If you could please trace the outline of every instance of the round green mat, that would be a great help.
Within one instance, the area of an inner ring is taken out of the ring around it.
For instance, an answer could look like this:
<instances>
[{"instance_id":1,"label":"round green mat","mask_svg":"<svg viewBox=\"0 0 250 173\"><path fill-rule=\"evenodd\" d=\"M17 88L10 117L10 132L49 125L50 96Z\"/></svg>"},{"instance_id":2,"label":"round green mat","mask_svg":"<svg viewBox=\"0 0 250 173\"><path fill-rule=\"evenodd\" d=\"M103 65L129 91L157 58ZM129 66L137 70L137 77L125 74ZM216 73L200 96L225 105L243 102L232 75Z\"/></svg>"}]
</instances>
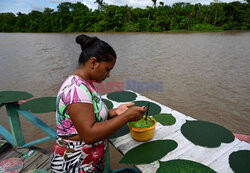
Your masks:
<instances>
[{"instance_id":1,"label":"round green mat","mask_svg":"<svg viewBox=\"0 0 250 173\"><path fill-rule=\"evenodd\" d=\"M108 109L112 109L113 107L113 103L110 101L106 99L104 99L102 98L103 103L104 102Z\"/></svg>"},{"instance_id":2,"label":"round green mat","mask_svg":"<svg viewBox=\"0 0 250 173\"><path fill-rule=\"evenodd\" d=\"M233 134L230 131L223 127L219 125L210 122L204 121L189 121L187 120L181 127L181 131L184 136L190 141L196 145L213 148L214 147L218 147L223 143L229 143L233 142L235 138Z\"/></svg>"},{"instance_id":3,"label":"round green mat","mask_svg":"<svg viewBox=\"0 0 250 173\"><path fill-rule=\"evenodd\" d=\"M135 106L147 106L148 104L149 103L150 103L149 108L148 115L151 116L157 114L159 114L161 111L161 107L158 105L152 102L146 101L135 101L134 104L135 102Z\"/></svg>"},{"instance_id":4,"label":"round green mat","mask_svg":"<svg viewBox=\"0 0 250 173\"><path fill-rule=\"evenodd\" d=\"M135 93L127 91L123 91L119 92L113 92L108 94L107 97L108 99L118 102L125 102L134 101L136 99L137 95Z\"/></svg>"},{"instance_id":5,"label":"round green mat","mask_svg":"<svg viewBox=\"0 0 250 173\"><path fill-rule=\"evenodd\" d=\"M165 162L161 162L160 160L160 166L157 170L157 173L216 173L215 171L208 167L200 163L198 163L193 161L187 160L176 159L178 160L170 160Z\"/></svg>"},{"instance_id":6,"label":"round green mat","mask_svg":"<svg viewBox=\"0 0 250 173\"><path fill-rule=\"evenodd\" d=\"M166 155L168 153L174 150L178 145L175 141L171 140L154 140L156 141L152 141L144 143L128 151L121 160L120 163L129 164L147 164L160 159Z\"/></svg>"},{"instance_id":7,"label":"round green mat","mask_svg":"<svg viewBox=\"0 0 250 173\"><path fill-rule=\"evenodd\" d=\"M20 108L24 110L28 110L33 113L44 113L51 112L56 110L56 97L40 97L42 98L38 98L30 100L22 104L21 104Z\"/></svg>"},{"instance_id":8,"label":"round green mat","mask_svg":"<svg viewBox=\"0 0 250 173\"><path fill-rule=\"evenodd\" d=\"M125 135L129 133L129 128L127 124L124 125L124 126L108 138L112 138L111 139L115 138Z\"/></svg>"},{"instance_id":9,"label":"round green mat","mask_svg":"<svg viewBox=\"0 0 250 173\"><path fill-rule=\"evenodd\" d=\"M21 91L1 91L0 94L0 103L11 103L16 102L21 100L25 100L33 97L33 95L27 92Z\"/></svg>"},{"instance_id":10,"label":"round green mat","mask_svg":"<svg viewBox=\"0 0 250 173\"><path fill-rule=\"evenodd\" d=\"M171 114L167 114L161 113L163 114L159 114L153 115L153 118L158 122L165 126L167 125L171 125L175 124L176 120L174 116Z\"/></svg>"},{"instance_id":11,"label":"round green mat","mask_svg":"<svg viewBox=\"0 0 250 173\"><path fill-rule=\"evenodd\" d=\"M237 151L230 154L229 158L229 162L230 166L235 173L250 173L250 150L239 150L241 151Z\"/></svg>"}]
</instances>

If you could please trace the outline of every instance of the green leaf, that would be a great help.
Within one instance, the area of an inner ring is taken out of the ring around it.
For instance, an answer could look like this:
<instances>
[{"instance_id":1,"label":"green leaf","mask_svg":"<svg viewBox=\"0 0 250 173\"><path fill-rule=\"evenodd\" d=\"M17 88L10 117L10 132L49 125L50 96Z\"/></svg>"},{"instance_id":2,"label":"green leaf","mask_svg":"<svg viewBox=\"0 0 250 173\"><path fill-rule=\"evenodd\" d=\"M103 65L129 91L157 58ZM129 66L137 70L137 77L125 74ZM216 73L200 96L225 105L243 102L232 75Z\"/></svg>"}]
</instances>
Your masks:
<instances>
[{"instance_id":1,"label":"green leaf","mask_svg":"<svg viewBox=\"0 0 250 173\"><path fill-rule=\"evenodd\" d=\"M147 106L149 102L150 104L148 114L150 116L157 114L159 114L161 111L161 107L158 105L152 102L146 101L135 101L134 104L135 102L135 106Z\"/></svg>"},{"instance_id":2,"label":"green leaf","mask_svg":"<svg viewBox=\"0 0 250 173\"><path fill-rule=\"evenodd\" d=\"M108 109L112 109L113 107L113 103L110 101L106 99L102 99L103 103L104 102Z\"/></svg>"},{"instance_id":3,"label":"green leaf","mask_svg":"<svg viewBox=\"0 0 250 173\"><path fill-rule=\"evenodd\" d=\"M153 115L153 118L158 122L165 126L167 125L171 125L175 124L176 121L175 116L174 118L172 114L155 114L157 115Z\"/></svg>"},{"instance_id":4,"label":"green leaf","mask_svg":"<svg viewBox=\"0 0 250 173\"><path fill-rule=\"evenodd\" d=\"M202 121L187 121L186 123L182 125L181 130L182 134L190 141L196 145L204 146L207 147L211 147L211 148L220 146L221 143L228 143L233 142L235 138L233 134L228 130L225 128L221 126L210 122Z\"/></svg>"},{"instance_id":5,"label":"green leaf","mask_svg":"<svg viewBox=\"0 0 250 173\"><path fill-rule=\"evenodd\" d=\"M161 162L160 160L160 167L157 169L157 173L216 173L215 171L208 167L204 165L203 164L188 160L182 160L178 159L176 160L172 160L164 162Z\"/></svg>"},{"instance_id":6,"label":"green leaf","mask_svg":"<svg viewBox=\"0 0 250 173\"><path fill-rule=\"evenodd\" d=\"M135 93L127 91L122 91L120 92L113 92L108 94L107 97L108 99L118 102L127 102L135 100L137 96Z\"/></svg>"},{"instance_id":7,"label":"green leaf","mask_svg":"<svg viewBox=\"0 0 250 173\"><path fill-rule=\"evenodd\" d=\"M33 97L33 95L27 92L21 91L1 91L0 94L0 103L11 103L16 102L20 100L25 100Z\"/></svg>"},{"instance_id":8,"label":"green leaf","mask_svg":"<svg viewBox=\"0 0 250 173\"><path fill-rule=\"evenodd\" d=\"M24 110L28 110L32 112L33 113L44 113L51 112L56 110L56 97L43 97L39 98L33 99L22 104L21 104L20 108Z\"/></svg>"},{"instance_id":9,"label":"green leaf","mask_svg":"<svg viewBox=\"0 0 250 173\"><path fill-rule=\"evenodd\" d=\"M127 124L124 125L124 126L108 138L112 138L110 139L115 138L122 136L123 136L129 133L129 128Z\"/></svg>"},{"instance_id":10,"label":"green leaf","mask_svg":"<svg viewBox=\"0 0 250 173\"><path fill-rule=\"evenodd\" d=\"M171 140L155 140L157 141L153 141L145 143L144 143L128 151L121 160L120 163L129 164L147 164L160 159L170 152L176 148L178 144L175 141Z\"/></svg>"},{"instance_id":11,"label":"green leaf","mask_svg":"<svg viewBox=\"0 0 250 173\"><path fill-rule=\"evenodd\" d=\"M230 154L229 158L229 162L230 166L233 170L236 173L249 173L250 171L250 150L239 150L241 151L237 151Z\"/></svg>"}]
</instances>

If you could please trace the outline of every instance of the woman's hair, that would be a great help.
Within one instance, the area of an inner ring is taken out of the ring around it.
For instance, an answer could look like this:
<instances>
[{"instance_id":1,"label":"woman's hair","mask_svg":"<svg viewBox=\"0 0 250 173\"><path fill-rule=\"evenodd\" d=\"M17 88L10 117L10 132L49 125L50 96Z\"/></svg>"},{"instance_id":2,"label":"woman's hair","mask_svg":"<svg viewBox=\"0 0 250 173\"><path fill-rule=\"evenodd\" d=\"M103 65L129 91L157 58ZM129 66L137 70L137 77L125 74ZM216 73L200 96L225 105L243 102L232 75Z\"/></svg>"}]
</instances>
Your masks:
<instances>
[{"instance_id":1,"label":"woman's hair","mask_svg":"<svg viewBox=\"0 0 250 173\"><path fill-rule=\"evenodd\" d=\"M96 37L90 37L86 35L83 34L76 37L76 41L79 45L80 44L82 51L81 53L78 61L79 65L84 64L92 57L95 57L99 62L102 61L111 61L114 59L116 59L116 54L112 47L109 44L102 40Z\"/></svg>"}]
</instances>

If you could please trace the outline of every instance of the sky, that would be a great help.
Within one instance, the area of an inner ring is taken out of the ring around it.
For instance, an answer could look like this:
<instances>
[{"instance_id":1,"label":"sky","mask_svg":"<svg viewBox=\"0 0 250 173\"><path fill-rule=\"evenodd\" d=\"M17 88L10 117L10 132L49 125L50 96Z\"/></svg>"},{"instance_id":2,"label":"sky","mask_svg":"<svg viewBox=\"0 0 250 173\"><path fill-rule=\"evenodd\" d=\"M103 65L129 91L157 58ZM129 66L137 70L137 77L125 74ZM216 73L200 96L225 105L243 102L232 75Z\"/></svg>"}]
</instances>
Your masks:
<instances>
[{"instance_id":1,"label":"sky","mask_svg":"<svg viewBox=\"0 0 250 173\"><path fill-rule=\"evenodd\" d=\"M8 12L12 12L15 14L19 12L25 13L27 14L33 10L42 11L46 8L50 8L55 10L56 12L57 8L58 4L59 4L63 2L69 2L73 3L80 2L86 5L90 8L93 9L97 9L98 5L95 3L95 0L0 0L0 13ZM139 7L140 8L144 8L147 6L152 6L153 3L152 0L105 0L103 1L108 4L119 5L117 6L123 5L127 5L132 7L135 8ZM215 0L157 0L157 5L158 5L160 1L165 3L163 4L167 5L171 5L177 2L183 2L195 4L196 3L207 4L209 4ZM237 0L220 0L220 2L230 2L235 1ZM243 0L239 0L237 1L244 2L244 0Z\"/></svg>"}]
</instances>

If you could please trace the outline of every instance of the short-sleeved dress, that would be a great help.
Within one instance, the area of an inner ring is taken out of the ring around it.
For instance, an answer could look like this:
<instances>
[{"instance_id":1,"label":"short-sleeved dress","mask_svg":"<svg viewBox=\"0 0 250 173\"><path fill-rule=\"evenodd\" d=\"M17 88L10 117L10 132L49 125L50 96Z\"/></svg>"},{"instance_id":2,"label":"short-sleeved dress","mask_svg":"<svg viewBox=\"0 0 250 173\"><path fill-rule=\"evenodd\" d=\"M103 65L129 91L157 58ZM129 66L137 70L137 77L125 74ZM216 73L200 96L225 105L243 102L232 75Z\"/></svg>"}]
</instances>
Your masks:
<instances>
[{"instance_id":1,"label":"short-sleeved dress","mask_svg":"<svg viewBox=\"0 0 250 173\"><path fill-rule=\"evenodd\" d=\"M57 135L58 137L53 151L51 157L51 171L60 173L65 172L70 172L74 173L78 172L83 173L95 172L93 173L101 172L104 168L104 157L106 150L107 144L107 140L100 141L90 145L87 144L83 141L74 141L62 139L62 137L68 137L73 136L78 134L68 114L66 107L71 104L76 103L88 103L93 104L96 121L99 122L107 120L108 114L108 110L101 97L97 91L97 88L91 82L87 82L75 75L70 75L64 82L60 88L57 96L56 115Z\"/></svg>"}]
</instances>

